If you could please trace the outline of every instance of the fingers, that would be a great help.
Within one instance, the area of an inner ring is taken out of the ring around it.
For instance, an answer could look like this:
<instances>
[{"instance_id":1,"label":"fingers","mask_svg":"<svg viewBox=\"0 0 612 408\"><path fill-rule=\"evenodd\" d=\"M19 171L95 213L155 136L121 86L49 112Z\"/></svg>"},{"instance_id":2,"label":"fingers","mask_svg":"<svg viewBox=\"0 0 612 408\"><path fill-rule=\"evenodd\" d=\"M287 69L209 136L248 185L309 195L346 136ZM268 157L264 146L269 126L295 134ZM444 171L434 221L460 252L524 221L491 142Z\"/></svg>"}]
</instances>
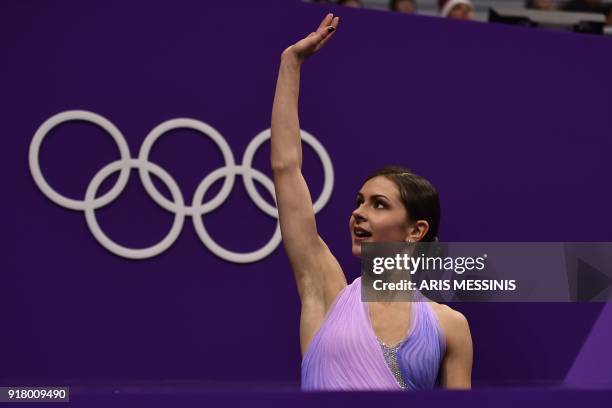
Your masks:
<instances>
[{"instance_id":1,"label":"fingers","mask_svg":"<svg viewBox=\"0 0 612 408\"><path fill-rule=\"evenodd\" d=\"M335 31L339 23L339 17L334 17L330 20L323 20L328 24L322 25L317 29L316 33L319 37L319 41L323 41L330 37Z\"/></svg>"},{"instance_id":2,"label":"fingers","mask_svg":"<svg viewBox=\"0 0 612 408\"><path fill-rule=\"evenodd\" d=\"M336 29L337 29L339 22L339 17L337 16L332 19L331 27L332 26Z\"/></svg>"},{"instance_id":3,"label":"fingers","mask_svg":"<svg viewBox=\"0 0 612 408\"><path fill-rule=\"evenodd\" d=\"M334 17L329 27L327 27L328 31L331 31L331 33L335 32L335 30L337 30L339 23L339 17ZM333 27L333 30L330 30L330 27Z\"/></svg>"},{"instance_id":4,"label":"fingers","mask_svg":"<svg viewBox=\"0 0 612 408\"><path fill-rule=\"evenodd\" d=\"M320 35L321 39L325 39L327 37L336 30L339 23L339 17L334 17L332 13L328 13L323 19L321 23L315 32L316 34Z\"/></svg>"},{"instance_id":5,"label":"fingers","mask_svg":"<svg viewBox=\"0 0 612 408\"><path fill-rule=\"evenodd\" d=\"M339 24L339 17L334 17L331 22L331 24L323 28L324 32L323 35L322 33L323 39L318 45L319 48L325 45L325 44L333 35L337 28Z\"/></svg>"},{"instance_id":6,"label":"fingers","mask_svg":"<svg viewBox=\"0 0 612 408\"><path fill-rule=\"evenodd\" d=\"M320 24L316 31L318 31L323 28L329 26L332 22L333 17L333 13L328 13L323 19Z\"/></svg>"},{"instance_id":7,"label":"fingers","mask_svg":"<svg viewBox=\"0 0 612 408\"><path fill-rule=\"evenodd\" d=\"M296 54L300 55L304 58L319 50L332 36L339 24L339 17L334 17L331 12L324 17L316 31L311 33L301 40L296 43L291 47Z\"/></svg>"}]
</instances>

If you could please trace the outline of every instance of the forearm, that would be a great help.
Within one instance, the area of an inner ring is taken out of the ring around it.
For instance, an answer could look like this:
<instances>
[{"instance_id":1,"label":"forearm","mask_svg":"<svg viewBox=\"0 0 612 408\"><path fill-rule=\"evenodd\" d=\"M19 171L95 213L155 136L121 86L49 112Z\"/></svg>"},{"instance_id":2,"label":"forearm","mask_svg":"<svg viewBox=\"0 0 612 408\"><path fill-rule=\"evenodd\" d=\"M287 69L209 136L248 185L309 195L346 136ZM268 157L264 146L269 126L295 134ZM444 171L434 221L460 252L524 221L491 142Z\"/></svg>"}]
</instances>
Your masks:
<instances>
[{"instance_id":1,"label":"forearm","mask_svg":"<svg viewBox=\"0 0 612 408\"><path fill-rule=\"evenodd\" d=\"M301 61L295 56L286 51L282 54L272 111L271 130L271 163L273 171L290 168L301 168L301 146L298 110L298 104Z\"/></svg>"}]
</instances>

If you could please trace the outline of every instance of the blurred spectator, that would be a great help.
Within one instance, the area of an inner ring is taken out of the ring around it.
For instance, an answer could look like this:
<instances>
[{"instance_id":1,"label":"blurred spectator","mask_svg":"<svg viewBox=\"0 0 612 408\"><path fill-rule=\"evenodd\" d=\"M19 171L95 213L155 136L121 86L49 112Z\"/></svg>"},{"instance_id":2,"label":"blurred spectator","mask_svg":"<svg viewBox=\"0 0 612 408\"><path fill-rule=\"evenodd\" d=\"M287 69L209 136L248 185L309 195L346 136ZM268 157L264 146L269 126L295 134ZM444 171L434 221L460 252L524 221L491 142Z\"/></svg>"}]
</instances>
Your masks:
<instances>
[{"instance_id":1,"label":"blurred spectator","mask_svg":"<svg viewBox=\"0 0 612 408\"><path fill-rule=\"evenodd\" d=\"M440 16L445 17L456 19L468 20L472 20L474 17L474 9L472 4L470 0L438 0L438 7Z\"/></svg>"},{"instance_id":2,"label":"blurred spectator","mask_svg":"<svg viewBox=\"0 0 612 408\"><path fill-rule=\"evenodd\" d=\"M556 9L555 4L551 1L553 0L526 0L525 4L525 8L529 9L538 10L543 10L547 11L554 10Z\"/></svg>"},{"instance_id":3,"label":"blurred spectator","mask_svg":"<svg viewBox=\"0 0 612 408\"><path fill-rule=\"evenodd\" d=\"M338 4L344 6L358 8L364 7L360 0L338 0L337 3Z\"/></svg>"},{"instance_id":4,"label":"blurred spectator","mask_svg":"<svg viewBox=\"0 0 612 408\"><path fill-rule=\"evenodd\" d=\"M414 1L412 0L391 0L389 6L389 10L404 13L415 13L416 11L416 5Z\"/></svg>"},{"instance_id":5,"label":"blurred spectator","mask_svg":"<svg viewBox=\"0 0 612 408\"><path fill-rule=\"evenodd\" d=\"M601 0L569 0L561 5L561 10L568 11L587 12L596 13L600 13L605 15L607 19L607 25L612 25L612 4L603 4Z\"/></svg>"}]
</instances>

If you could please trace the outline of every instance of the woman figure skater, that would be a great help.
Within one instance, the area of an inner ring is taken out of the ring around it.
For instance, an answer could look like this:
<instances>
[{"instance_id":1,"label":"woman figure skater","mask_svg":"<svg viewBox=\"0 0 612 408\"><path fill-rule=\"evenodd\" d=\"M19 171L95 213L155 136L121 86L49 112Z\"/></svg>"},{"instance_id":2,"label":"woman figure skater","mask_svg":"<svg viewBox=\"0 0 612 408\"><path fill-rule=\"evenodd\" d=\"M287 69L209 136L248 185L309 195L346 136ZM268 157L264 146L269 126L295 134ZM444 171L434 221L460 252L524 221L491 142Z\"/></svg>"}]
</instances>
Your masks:
<instances>
[{"instance_id":1,"label":"woman figure skater","mask_svg":"<svg viewBox=\"0 0 612 408\"><path fill-rule=\"evenodd\" d=\"M339 18L328 13L317 30L283 51L272 110L271 139L271 160L283 243L294 273L301 302L300 337L302 360L302 390L369 390L433 389L437 386L466 389L471 387L472 345L468 323L463 315L447 306L430 301L406 302L361 302L361 279L357 278L349 285L341 267L317 232L312 200L301 170L301 146L298 116L298 100L301 64L310 56L322 48L331 38L338 27ZM440 214L438 194L428 181L401 167L385 167L369 176L358 193L356 207L349 219L353 255L360 257L362 242L428 242L436 240Z\"/></svg>"}]
</instances>

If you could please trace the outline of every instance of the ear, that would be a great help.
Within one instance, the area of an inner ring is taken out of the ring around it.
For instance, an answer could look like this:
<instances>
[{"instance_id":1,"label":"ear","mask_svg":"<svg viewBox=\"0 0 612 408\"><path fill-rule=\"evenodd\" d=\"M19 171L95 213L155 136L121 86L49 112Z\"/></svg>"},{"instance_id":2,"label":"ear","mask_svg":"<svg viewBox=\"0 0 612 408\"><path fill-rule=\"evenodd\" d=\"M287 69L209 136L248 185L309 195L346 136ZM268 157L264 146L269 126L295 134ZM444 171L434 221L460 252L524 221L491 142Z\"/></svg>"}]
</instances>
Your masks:
<instances>
[{"instance_id":1,"label":"ear","mask_svg":"<svg viewBox=\"0 0 612 408\"><path fill-rule=\"evenodd\" d=\"M429 225L427 221L423 220L419 220L411 224L408 228L408 232L407 236L405 240L407 242L411 242L413 243L421 241L427 233L429 229Z\"/></svg>"}]
</instances>

